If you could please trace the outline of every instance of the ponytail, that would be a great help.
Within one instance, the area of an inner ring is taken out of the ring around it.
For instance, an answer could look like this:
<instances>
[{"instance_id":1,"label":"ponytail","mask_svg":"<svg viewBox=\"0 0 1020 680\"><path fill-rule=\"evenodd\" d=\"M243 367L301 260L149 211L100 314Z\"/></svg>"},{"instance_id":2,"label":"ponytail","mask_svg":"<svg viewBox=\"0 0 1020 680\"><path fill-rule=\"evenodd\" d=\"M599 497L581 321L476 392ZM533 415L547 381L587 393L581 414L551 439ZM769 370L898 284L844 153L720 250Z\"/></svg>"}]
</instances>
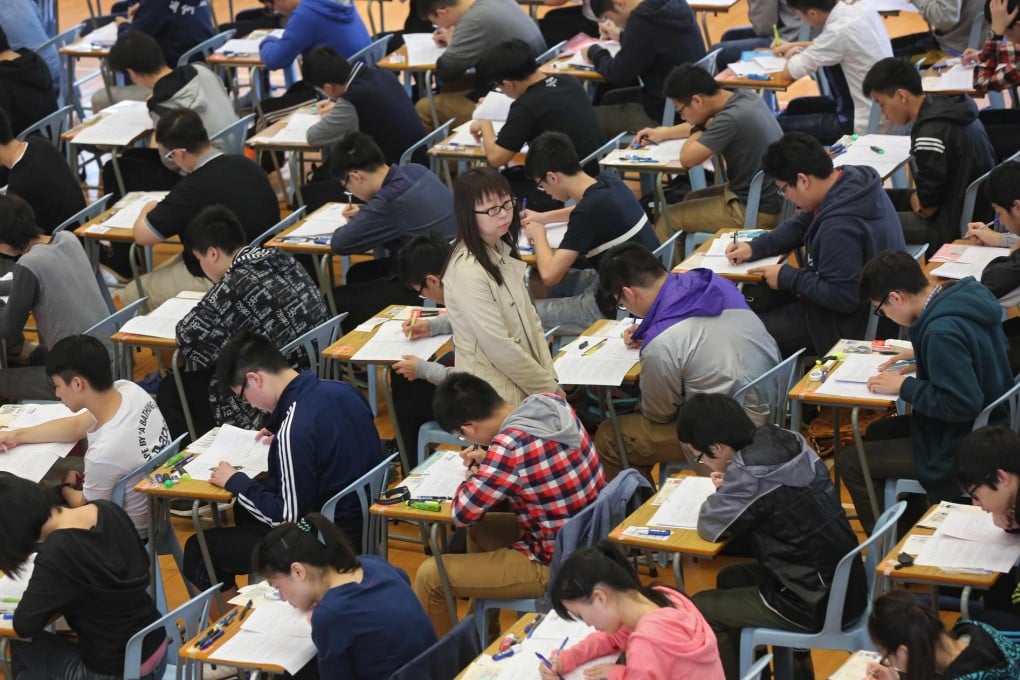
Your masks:
<instances>
[{"instance_id":1,"label":"ponytail","mask_svg":"<svg viewBox=\"0 0 1020 680\"><path fill-rule=\"evenodd\" d=\"M292 563L299 562L320 568L331 567L342 573L352 572L360 567L360 561L354 548L344 533L320 513L311 513L296 523L284 523L272 529L255 547L252 554L252 571L267 576L273 574L290 574Z\"/></svg>"},{"instance_id":2,"label":"ponytail","mask_svg":"<svg viewBox=\"0 0 1020 680\"><path fill-rule=\"evenodd\" d=\"M576 550L565 560L553 582L550 595L555 609L560 616L567 620L574 620L564 605L564 601L589 600L596 586L600 585L618 592L637 591L661 608L672 607L673 603L667 595L651 586L642 584L635 569L617 545L605 539L592 547Z\"/></svg>"},{"instance_id":3,"label":"ponytail","mask_svg":"<svg viewBox=\"0 0 1020 680\"><path fill-rule=\"evenodd\" d=\"M893 591L882 596L875 601L868 622L868 630L873 641L889 653L894 653L901 644L906 647L909 661L907 670L902 674L903 680L930 680L938 675L935 668L935 654L942 635L946 635L942 622L930 607L920 605L911 593L904 591Z\"/></svg>"}]
</instances>

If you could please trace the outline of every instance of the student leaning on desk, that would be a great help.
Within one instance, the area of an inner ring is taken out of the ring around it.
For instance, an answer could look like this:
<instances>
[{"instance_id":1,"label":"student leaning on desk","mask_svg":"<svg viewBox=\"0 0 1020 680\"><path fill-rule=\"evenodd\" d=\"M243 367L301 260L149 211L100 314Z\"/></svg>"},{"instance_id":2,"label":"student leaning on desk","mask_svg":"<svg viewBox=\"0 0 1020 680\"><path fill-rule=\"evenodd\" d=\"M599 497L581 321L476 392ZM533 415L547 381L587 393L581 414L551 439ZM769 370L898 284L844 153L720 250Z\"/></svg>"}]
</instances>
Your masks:
<instances>
[{"instance_id":1,"label":"student leaning on desk","mask_svg":"<svg viewBox=\"0 0 1020 680\"><path fill-rule=\"evenodd\" d=\"M992 27L986 34L986 40L981 50L970 49L964 50L963 63L967 65L976 64L974 75L974 86L980 95L988 91L1005 90L1020 83L1020 65L1017 61L1016 44L1020 37L1020 26L1017 22L1020 6L1019 0L985 0L985 17Z\"/></svg>"}]
</instances>

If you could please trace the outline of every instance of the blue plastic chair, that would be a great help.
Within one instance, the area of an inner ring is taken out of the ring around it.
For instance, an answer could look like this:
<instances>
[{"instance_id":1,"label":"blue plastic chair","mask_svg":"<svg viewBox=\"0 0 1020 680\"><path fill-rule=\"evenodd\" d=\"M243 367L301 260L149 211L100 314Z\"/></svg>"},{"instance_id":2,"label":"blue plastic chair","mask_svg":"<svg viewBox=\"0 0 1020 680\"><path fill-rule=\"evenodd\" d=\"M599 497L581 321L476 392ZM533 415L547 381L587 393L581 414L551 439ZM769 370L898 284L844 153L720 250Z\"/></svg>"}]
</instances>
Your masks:
<instances>
[{"instance_id":1,"label":"blue plastic chair","mask_svg":"<svg viewBox=\"0 0 1020 680\"><path fill-rule=\"evenodd\" d=\"M620 133L580 160L580 164L583 168L593 161L599 161L604 158L613 151L619 148L627 134L625 133Z\"/></svg>"},{"instance_id":2,"label":"blue plastic chair","mask_svg":"<svg viewBox=\"0 0 1020 680\"><path fill-rule=\"evenodd\" d=\"M846 554L837 565L830 589L823 626L819 632L803 632L766 628L742 628L740 643L740 669L745 674L750 671L755 647L771 644L776 662L774 676L779 680L792 679L792 652L794 648L834 649L852 652L862 649L874 649L866 625L870 612L877 565L893 546L893 533L897 521L906 510L906 503L901 501L885 510L876 522L875 529L869 538ZM853 562L858 560L865 550L864 570L867 586L867 603L864 611L856 621L844 627L842 623L846 598L846 592Z\"/></svg>"},{"instance_id":3,"label":"blue plastic chair","mask_svg":"<svg viewBox=\"0 0 1020 680\"><path fill-rule=\"evenodd\" d=\"M126 322L138 315L148 298L144 297L127 305L83 332L83 334L94 337L108 346L112 346L111 359L111 366L114 380L133 380L133 356L132 347L123 343L111 343L110 339L112 335L119 331Z\"/></svg>"},{"instance_id":4,"label":"blue plastic chair","mask_svg":"<svg viewBox=\"0 0 1020 680\"><path fill-rule=\"evenodd\" d=\"M386 56L390 36L385 36L373 42L355 53L348 58L348 62L352 65L359 62L369 66L374 66Z\"/></svg>"},{"instance_id":5,"label":"blue plastic chair","mask_svg":"<svg viewBox=\"0 0 1020 680\"><path fill-rule=\"evenodd\" d=\"M399 165L405 165L411 163L415 152L420 148L427 150L432 148L450 135L450 132L454 119L450 119L437 127L432 131L406 149L402 154L399 160ZM438 174L439 170L438 168L439 164L438 159L434 156L429 157L430 168L434 173Z\"/></svg>"},{"instance_id":6,"label":"blue plastic chair","mask_svg":"<svg viewBox=\"0 0 1020 680\"><path fill-rule=\"evenodd\" d=\"M298 337L279 350L286 356L299 348L304 350L309 362L310 369L322 380L330 377L328 368L332 363L322 358L322 351L337 341L339 336L341 323L349 314L345 312L332 318Z\"/></svg>"},{"instance_id":7,"label":"blue plastic chair","mask_svg":"<svg viewBox=\"0 0 1020 680\"><path fill-rule=\"evenodd\" d=\"M195 56L200 55L203 62L212 54L221 47L234 36L235 30L231 29L213 36L201 42L185 52L178 58L177 67L189 65Z\"/></svg>"},{"instance_id":8,"label":"blue plastic chair","mask_svg":"<svg viewBox=\"0 0 1020 680\"><path fill-rule=\"evenodd\" d=\"M667 272L672 270L675 258L676 240L684 233L677 231L652 252L660 261Z\"/></svg>"},{"instance_id":9,"label":"blue plastic chair","mask_svg":"<svg viewBox=\"0 0 1020 680\"><path fill-rule=\"evenodd\" d=\"M251 241L248 245L254 247L260 247L265 243L278 234L287 229L294 226L301 218L305 211L305 206L301 206L273 226Z\"/></svg>"},{"instance_id":10,"label":"blue plastic chair","mask_svg":"<svg viewBox=\"0 0 1020 680\"><path fill-rule=\"evenodd\" d=\"M762 673L771 661L773 657L772 654L767 654L759 658L751 667L744 676L742 676L741 680L760 680L762 676Z\"/></svg>"},{"instance_id":11,"label":"blue plastic chair","mask_svg":"<svg viewBox=\"0 0 1020 680\"><path fill-rule=\"evenodd\" d=\"M22 131L17 136L17 141L26 141L31 135L40 135L47 139L58 149L62 148L61 134L68 130L72 110L72 106L65 106L45 116Z\"/></svg>"},{"instance_id":12,"label":"blue plastic chair","mask_svg":"<svg viewBox=\"0 0 1020 680\"><path fill-rule=\"evenodd\" d=\"M139 631L130 638L126 646L123 674L123 678L139 678L142 659L142 647L145 637L151 632L161 628L165 631L169 642L166 653L168 662L163 678L175 678L190 677L192 668L199 663L192 660L182 660L180 667L176 663L179 657L179 650L185 642L197 636L208 625L210 604L213 597L219 590L221 584L216 584L179 607Z\"/></svg>"},{"instance_id":13,"label":"blue plastic chair","mask_svg":"<svg viewBox=\"0 0 1020 680\"><path fill-rule=\"evenodd\" d=\"M480 655L482 650L475 632L474 615L468 614L452 630L430 647L389 676L388 680L447 680L455 676L470 665L473 660Z\"/></svg>"},{"instance_id":14,"label":"blue plastic chair","mask_svg":"<svg viewBox=\"0 0 1020 680\"><path fill-rule=\"evenodd\" d=\"M240 155L244 154L244 144L249 127L255 119L256 114L252 113L226 126L210 137L210 142L222 150L225 154Z\"/></svg>"},{"instance_id":15,"label":"blue plastic chair","mask_svg":"<svg viewBox=\"0 0 1020 680\"><path fill-rule=\"evenodd\" d=\"M550 47L536 57L536 64L540 66L556 58L565 45L567 41L562 41Z\"/></svg>"},{"instance_id":16,"label":"blue plastic chair","mask_svg":"<svg viewBox=\"0 0 1020 680\"><path fill-rule=\"evenodd\" d=\"M383 524L386 520L371 514L368 509L387 485L388 475L391 464L398 457L395 452L385 459L347 487L339 492L323 505L321 514L334 523L337 504L345 498L353 494L357 495L361 508L363 520L361 555L385 555L386 549L383 538Z\"/></svg>"}]
</instances>

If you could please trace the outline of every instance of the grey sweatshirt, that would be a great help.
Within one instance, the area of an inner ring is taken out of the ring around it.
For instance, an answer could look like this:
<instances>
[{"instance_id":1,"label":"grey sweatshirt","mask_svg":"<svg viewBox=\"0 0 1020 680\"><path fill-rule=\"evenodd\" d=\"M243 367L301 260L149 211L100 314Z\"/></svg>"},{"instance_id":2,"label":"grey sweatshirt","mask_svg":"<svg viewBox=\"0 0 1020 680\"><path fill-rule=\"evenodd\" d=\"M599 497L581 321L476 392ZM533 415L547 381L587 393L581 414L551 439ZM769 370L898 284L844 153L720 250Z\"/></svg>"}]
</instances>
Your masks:
<instances>
[{"instance_id":1,"label":"grey sweatshirt","mask_svg":"<svg viewBox=\"0 0 1020 680\"><path fill-rule=\"evenodd\" d=\"M918 9L933 30L936 40L941 48L949 47L958 51L962 51L969 47L969 39L973 23L978 16L983 17L984 0L910 0ZM982 26L978 41L973 47L980 49L984 39L984 31L988 29L988 24L981 18Z\"/></svg>"},{"instance_id":2,"label":"grey sweatshirt","mask_svg":"<svg viewBox=\"0 0 1020 680\"><path fill-rule=\"evenodd\" d=\"M545 41L537 25L515 0L476 0L465 12L456 25L453 39L443 54L437 61L436 75L441 80L450 82L460 79L468 69L475 67L480 60L494 45L516 38L524 40L537 55L546 50Z\"/></svg>"},{"instance_id":3,"label":"grey sweatshirt","mask_svg":"<svg viewBox=\"0 0 1020 680\"><path fill-rule=\"evenodd\" d=\"M582 437L574 413L565 402L540 393L526 397L514 411L510 413L500 427L500 432L513 427L537 438L562 444L572 449L581 447Z\"/></svg>"},{"instance_id":4,"label":"grey sweatshirt","mask_svg":"<svg viewBox=\"0 0 1020 680\"><path fill-rule=\"evenodd\" d=\"M456 370L454 366L446 366L436 361L422 361L418 363L417 374L419 379L423 379L435 385L439 384L450 374ZM428 319L430 336L452 334L452 327L447 314L437 316Z\"/></svg>"}]
</instances>

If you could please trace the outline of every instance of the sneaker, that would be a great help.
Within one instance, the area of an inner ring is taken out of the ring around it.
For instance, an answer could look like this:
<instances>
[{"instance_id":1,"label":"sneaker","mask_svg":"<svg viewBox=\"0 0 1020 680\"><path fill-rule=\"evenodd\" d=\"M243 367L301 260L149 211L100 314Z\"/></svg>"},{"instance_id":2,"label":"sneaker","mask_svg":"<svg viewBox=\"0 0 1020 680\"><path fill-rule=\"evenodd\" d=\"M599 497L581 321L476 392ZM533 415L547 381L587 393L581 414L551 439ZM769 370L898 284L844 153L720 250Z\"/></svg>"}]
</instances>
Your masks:
<instances>
[{"instance_id":1,"label":"sneaker","mask_svg":"<svg viewBox=\"0 0 1020 680\"><path fill-rule=\"evenodd\" d=\"M164 376L157 370L148 374L142 379L135 383L149 394L156 394Z\"/></svg>"},{"instance_id":2,"label":"sneaker","mask_svg":"<svg viewBox=\"0 0 1020 680\"><path fill-rule=\"evenodd\" d=\"M236 669L220 665L207 664L202 667L201 677L205 680L215 680L238 677L238 673Z\"/></svg>"}]
</instances>

